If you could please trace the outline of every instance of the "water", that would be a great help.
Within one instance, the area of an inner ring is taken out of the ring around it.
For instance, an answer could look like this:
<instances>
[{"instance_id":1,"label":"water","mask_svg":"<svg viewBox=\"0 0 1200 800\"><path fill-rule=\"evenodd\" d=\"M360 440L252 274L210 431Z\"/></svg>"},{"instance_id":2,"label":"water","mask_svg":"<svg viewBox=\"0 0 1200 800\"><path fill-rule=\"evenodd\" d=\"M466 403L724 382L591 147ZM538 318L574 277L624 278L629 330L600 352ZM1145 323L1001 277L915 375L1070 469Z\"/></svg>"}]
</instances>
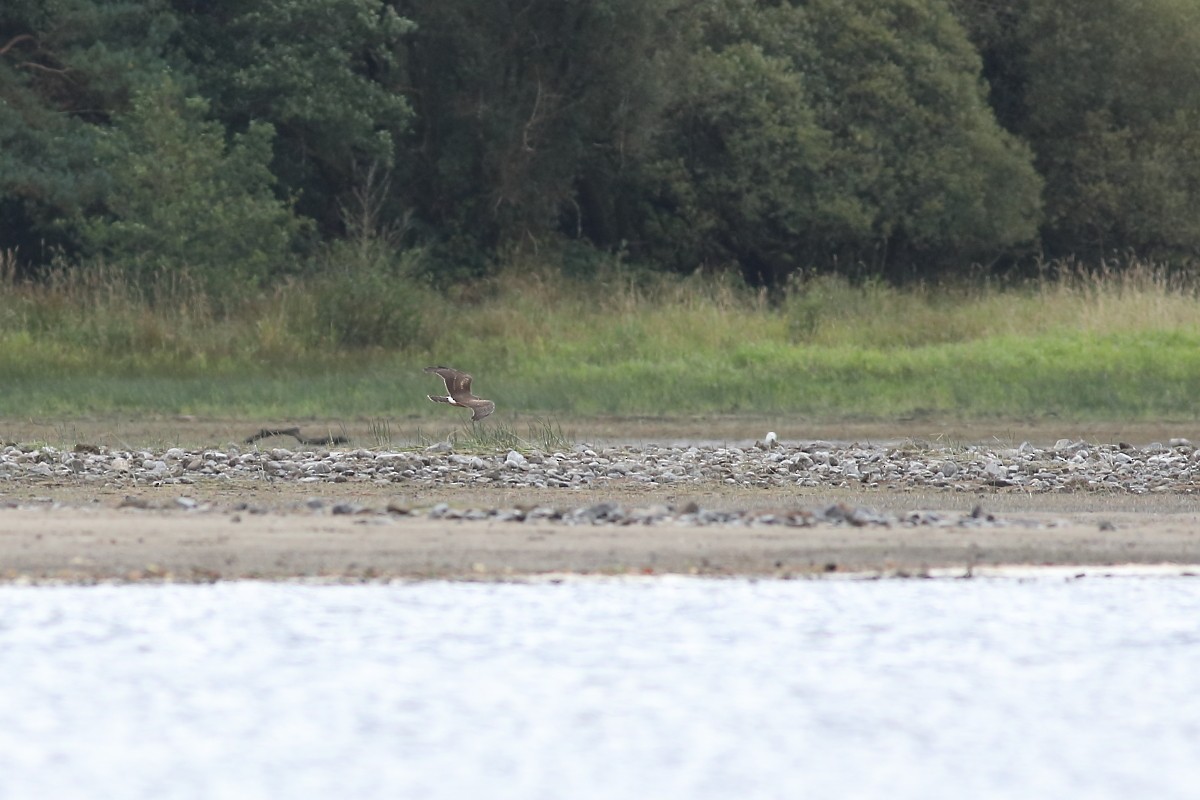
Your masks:
<instances>
[{"instance_id":1,"label":"water","mask_svg":"<svg viewBox=\"0 0 1200 800\"><path fill-rule=\"evenodd\" d=\"M451 584L336 586L236 583L196 586L0 587L0 798L664 798L1195 797L1200 778L1200 581L1189 578L965 581L765 582L671 579L530 585Z\"/></svg>"}]
</instances>

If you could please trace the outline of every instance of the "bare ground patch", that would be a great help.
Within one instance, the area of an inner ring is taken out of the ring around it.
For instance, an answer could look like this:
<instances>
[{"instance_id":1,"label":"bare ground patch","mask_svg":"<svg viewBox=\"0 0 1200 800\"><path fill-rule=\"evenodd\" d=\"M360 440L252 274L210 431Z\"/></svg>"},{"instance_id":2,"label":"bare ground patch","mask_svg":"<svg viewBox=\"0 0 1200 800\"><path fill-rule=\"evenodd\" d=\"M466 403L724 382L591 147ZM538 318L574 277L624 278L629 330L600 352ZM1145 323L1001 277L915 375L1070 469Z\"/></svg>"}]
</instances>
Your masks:
<instances>
[{"instance_id":1,"label":"bare ground patch","mask_svg":"<svg viewBox=\"0 0 1200 800\"><path fill-rule=\"evenodd\" d=\"M417 485L397 482L300 483L264 475L259 478L163 485L126 476L104 481L22 476L0 480L0 578L8 580L207 580L315 578L346 580L405 578L507 579L560 573L803 576L850 573L917 575L943 570L965 575L990 565L1200 564L1200 501L1185 481L1169 491L1137 493L1088 489L1033 493L1016 486L889 487L860 484L750 487L705 480L665 486L619 480L570 487ZM220 446L275 420L98 420L3 422L0 439L86 443L107 447ZM972 441L1052 441L1060 438L1148 442L1191 434L1178 426L1068 425L1058 431L1011 421L970 428L928 421L892 426L839 423L804 428L830 440L947 441L950 448ZM693 507L744 513L736 524L693 524L677 516L655 524L572 524L559 520L452 519L430 516L439 503L453 509L545 508L582 509L601 502L632 509ZM791 432L776 420L746 418L671 422L582 420L570 426L577 441L666 441L754 439L770 425L786 440ZM836 504L892 517L880 523L771 524L761 521L786 512L802 515ZM370 420L337 427L360 447L373 447ZM906 523L909 512L925 512L927 523ZM397 422L391 430L395 445L408 431ZM305 430L334 425L308 420Z\"/></svg>"}]
</instances>

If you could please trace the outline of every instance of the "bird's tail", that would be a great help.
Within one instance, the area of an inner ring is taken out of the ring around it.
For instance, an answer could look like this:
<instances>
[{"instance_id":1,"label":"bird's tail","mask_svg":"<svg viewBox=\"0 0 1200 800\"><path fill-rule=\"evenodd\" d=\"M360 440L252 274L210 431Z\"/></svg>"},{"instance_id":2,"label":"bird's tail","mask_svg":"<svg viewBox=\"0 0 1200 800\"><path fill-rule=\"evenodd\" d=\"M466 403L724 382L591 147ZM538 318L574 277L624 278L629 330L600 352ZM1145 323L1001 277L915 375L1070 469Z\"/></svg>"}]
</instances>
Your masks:
<instances>
[{"instance_id":1,"label":"bird's tail","mask_svg":"<svg viewBox=\"0 0 1200 800\"><path fill-rule=\"evenodd\" d=\"M446 396L441 396L427 395L429 400L438 403L442 403L451 404L452 402L450 397Z\"/></svg>"}]
</instances>

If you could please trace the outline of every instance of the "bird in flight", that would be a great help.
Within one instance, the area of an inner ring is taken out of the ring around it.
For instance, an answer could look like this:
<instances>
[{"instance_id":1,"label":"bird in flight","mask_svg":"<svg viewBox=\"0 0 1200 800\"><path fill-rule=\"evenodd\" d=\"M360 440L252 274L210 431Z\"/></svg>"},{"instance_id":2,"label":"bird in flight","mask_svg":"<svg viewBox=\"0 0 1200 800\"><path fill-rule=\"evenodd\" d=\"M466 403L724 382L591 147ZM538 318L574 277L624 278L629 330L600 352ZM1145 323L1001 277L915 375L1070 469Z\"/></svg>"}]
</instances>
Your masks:
<instances>
[{"instance_id":1,"label":"bird in flight","mask_svg":"<svg viewBox=\"0 0 1200 800\"><path fill-rule=\"evenodd\" d=\"M464 407L472 409L471 421L478 421L492 414L495 408L494 402L474 396L471 392L472 377L468 374L452 368L443 366L425 367L424 372L436 374L442 378L445 384L448 396L426 395L430 401Z\"/></svg>"}]
</instances>

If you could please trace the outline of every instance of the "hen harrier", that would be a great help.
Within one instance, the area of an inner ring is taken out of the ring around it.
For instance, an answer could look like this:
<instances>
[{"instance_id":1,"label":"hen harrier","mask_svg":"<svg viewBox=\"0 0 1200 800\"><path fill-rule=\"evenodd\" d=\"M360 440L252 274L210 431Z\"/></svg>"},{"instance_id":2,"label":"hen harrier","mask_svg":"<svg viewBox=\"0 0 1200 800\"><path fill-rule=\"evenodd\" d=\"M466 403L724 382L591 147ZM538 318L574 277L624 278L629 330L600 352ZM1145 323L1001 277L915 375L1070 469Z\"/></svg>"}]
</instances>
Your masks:
<instances>
[{"instance_id":1,"label":"hen harrier","mask_svg":"<svg viewBox=\"0 0 1200 800\"><path fill-rule=\"evenodd\" d=\"M495 408L495 402L476 397L470 392L472 379L471 375L449 367L441 366L431 366L423 370L428 373L435 373L443 379L449 396L428 395L428 399L434 402L466 407L472 409L471 421L478 421L492 414Z\"/></svg>"}]
</instances>

